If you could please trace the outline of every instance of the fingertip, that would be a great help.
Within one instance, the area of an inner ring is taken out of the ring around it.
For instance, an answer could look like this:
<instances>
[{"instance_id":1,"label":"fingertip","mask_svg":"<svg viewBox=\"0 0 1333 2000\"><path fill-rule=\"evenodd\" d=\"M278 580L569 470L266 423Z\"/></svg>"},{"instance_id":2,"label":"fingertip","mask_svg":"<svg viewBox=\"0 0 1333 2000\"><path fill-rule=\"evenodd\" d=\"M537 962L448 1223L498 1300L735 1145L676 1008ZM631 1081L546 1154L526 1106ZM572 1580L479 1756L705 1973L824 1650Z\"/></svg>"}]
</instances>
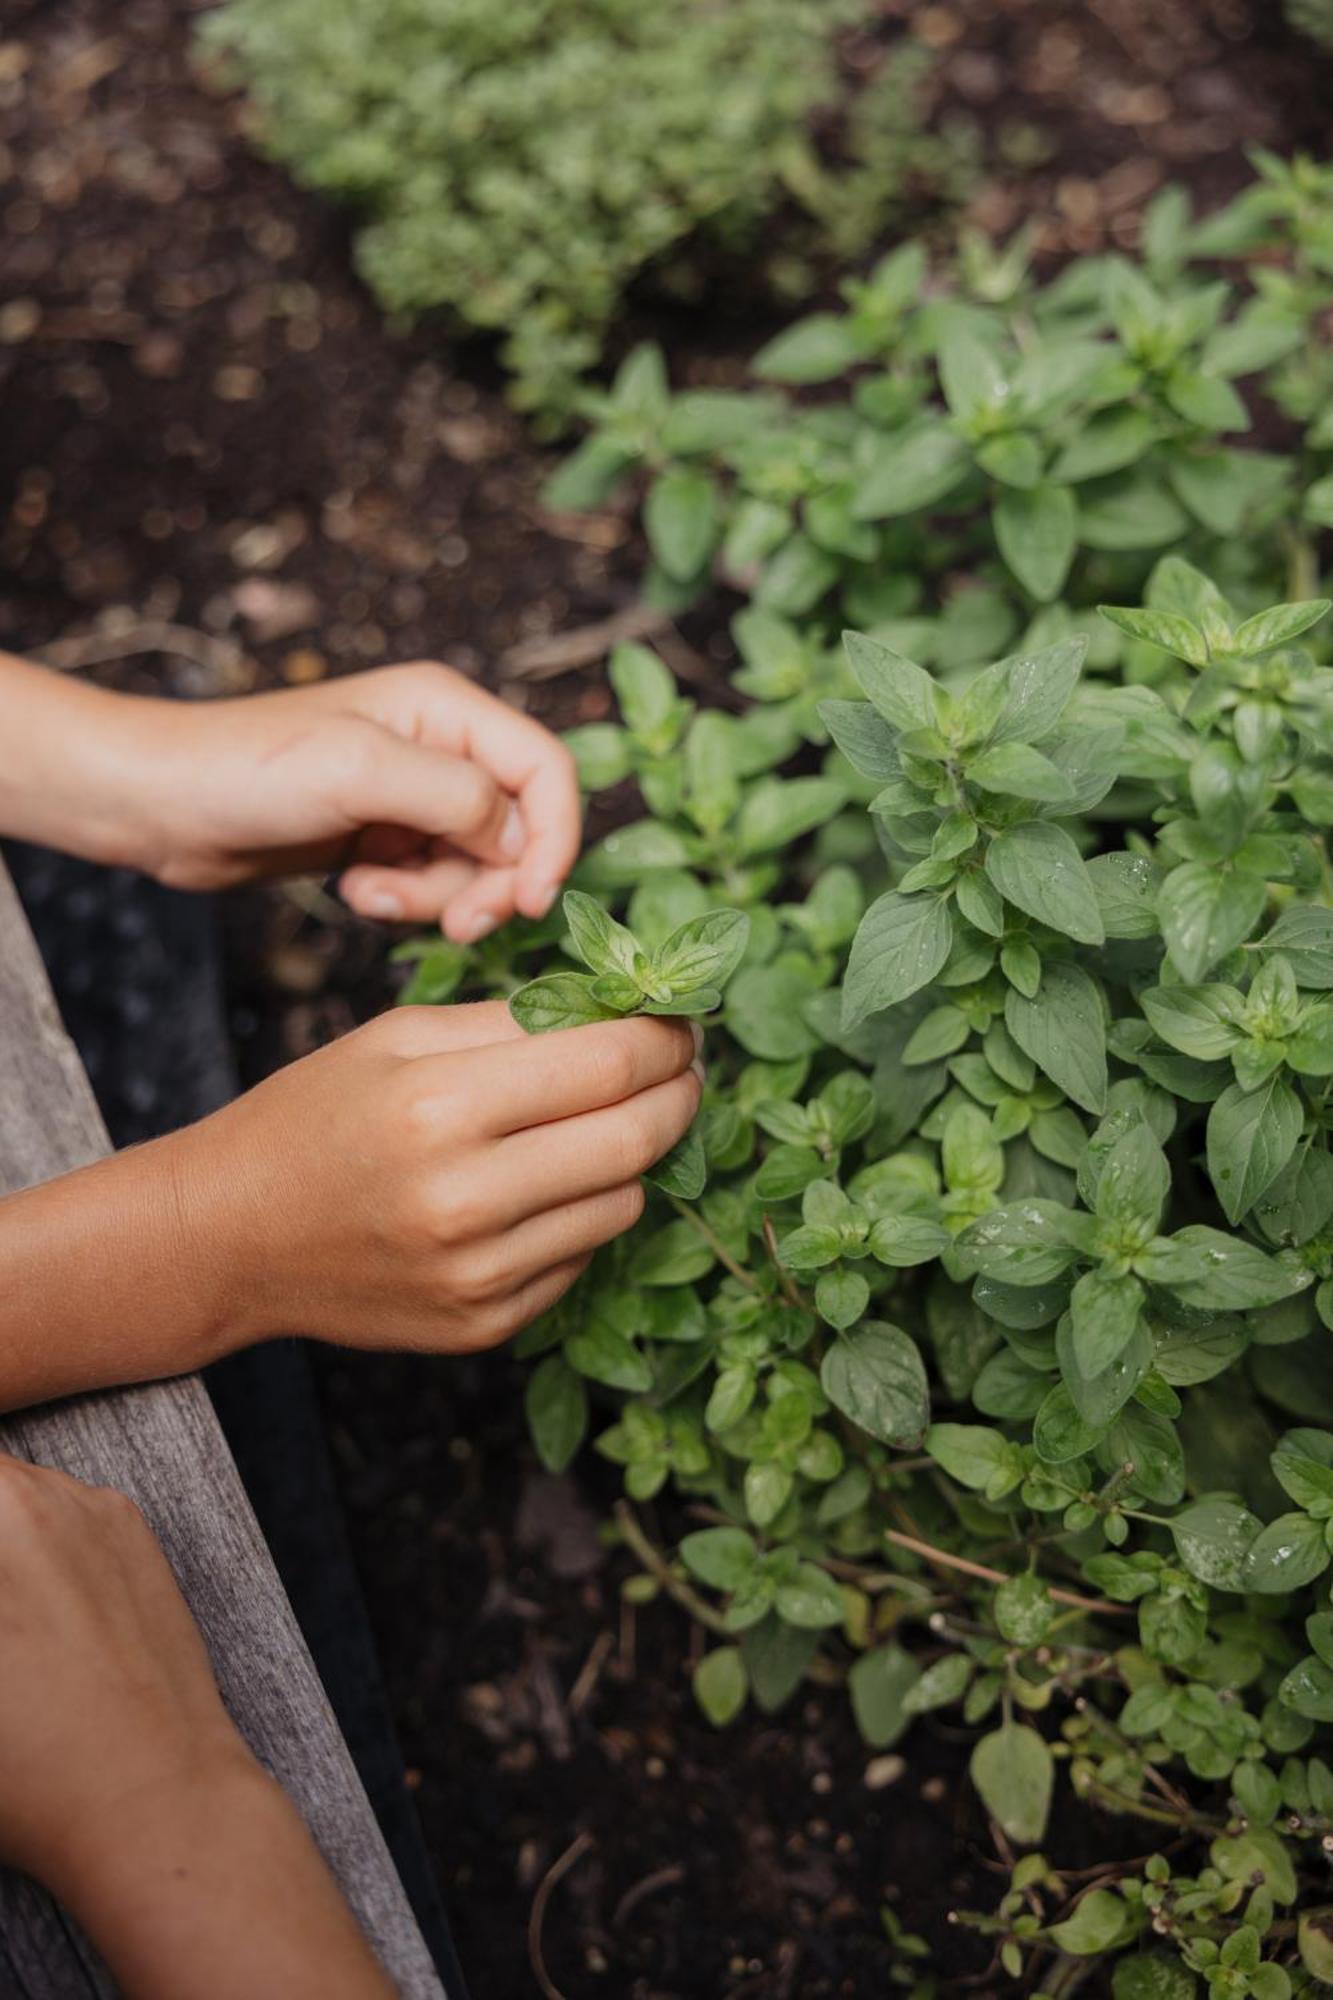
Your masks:
<instances>
[{"instance_id":1,"label":"fingertip","mask_svg":"<svg viewBox=\"0 0 1333 2000\"><path fill-rule=\"evenodd\" d=\"M375 871L367 869L354 869L346 872L339 880L339 892L347 906L358 916L388 922L401 922L407 918L408 912L404 899L389 879Z\"/></svg>"}]
</instances>

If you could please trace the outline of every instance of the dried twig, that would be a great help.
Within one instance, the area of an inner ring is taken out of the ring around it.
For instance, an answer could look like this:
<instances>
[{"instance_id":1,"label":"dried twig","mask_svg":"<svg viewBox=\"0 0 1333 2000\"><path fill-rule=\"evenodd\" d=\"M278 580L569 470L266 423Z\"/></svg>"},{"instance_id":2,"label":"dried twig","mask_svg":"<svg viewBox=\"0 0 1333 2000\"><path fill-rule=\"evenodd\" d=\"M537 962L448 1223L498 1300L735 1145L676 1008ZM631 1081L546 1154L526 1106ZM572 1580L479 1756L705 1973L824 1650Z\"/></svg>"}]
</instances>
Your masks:
<instances>
[{"instance_id":1,"label":"dried twig","mask_svg":"<svg viewBox=\"0 0 1333 2000\"><path fill-rule=\"evenodd\" d=\"M595 1843L593 1835L585 1831L580 1833L565 1851L551 1866L543 1877L534 1896L527 1932L529 1958L532 1971L545 2000L566 2000L552 1980L545 1965L542 1934L546 1909L553 1890Z\"/></svg>"},{"instance_id":2,"label":"dried twig","mask_svg":"<svg viewBox=\"0 0 1333 2000\"><path fill-rule=\"evenodd\" d=\"M891 1543L940 1566L998 1585L1013 1581L1010 1574L940 1549L914 1536L891 1529L884 1529L884 1537ZM1052 1599L1086 1612L1104 1615L1124 1616L1129 1614L1131 1607L1084 1596L1051 1585L1050 1592Z\"/></svg>"},{"instance_id":3,"label":"dried twig","mask_svg":"<svg viewBox=\"0 0 1333 2000\"><path fill-rule=\"evenodd\" d=\"M499 664L502 679L543 680L601 661L617 644L651 637L669 628L672 619L666 611L637 601L611 616L564 633L519 642L502 653Z\"/></svg>"},{"instance_id":4,"label":"dried twig","mask_svg":"<svg viewBox=\"0 0 1333 2000\"><path fill-rule=\"evenodd\" d=\"M569 1712L576 1717L582 1713L591 1699L606 1663L616 1644L615 1635L604 1629L598 1636L571 1688L566 1705Z\"/></svg>"},{"instance_id":5,"label":"dried twig","mask_svg":"<svg viewBox=\"0 0 1333 2000\"><path fill-rule=\"evenodd\" d=\"M634 1885L620 1898L612 1917L612 1928L617 1929L623 1926L633 1912L645 1899L665 1889L677 1886L686 1879L687 1870L679 1864L671 1864L651 1873Z\"/></svg>"}]
</instances>

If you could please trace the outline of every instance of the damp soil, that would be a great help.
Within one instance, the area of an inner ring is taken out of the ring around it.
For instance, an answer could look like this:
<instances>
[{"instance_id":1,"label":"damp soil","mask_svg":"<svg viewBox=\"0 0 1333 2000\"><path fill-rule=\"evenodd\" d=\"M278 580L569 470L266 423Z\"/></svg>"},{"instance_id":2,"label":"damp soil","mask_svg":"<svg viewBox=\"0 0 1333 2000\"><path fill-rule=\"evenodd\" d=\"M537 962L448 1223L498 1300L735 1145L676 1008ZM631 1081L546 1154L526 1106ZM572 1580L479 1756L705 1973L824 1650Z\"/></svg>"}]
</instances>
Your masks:
<instances>
[{"instance_id":1,"label":"damp soil","mask_svg":"<svg viewBox=\"0 0 1333 2000\"><path fill-rule=\"evenodd\" d=\"M308 682L394 658L445 657L558 726L608 712L599 655L566 637L632 607L637 551L626 513L555 519L538 497L549 460L507 408L492 354L437 327L387 328L355 276L346 223L253 155L240 107L191 65L189 0L7 0L0 46L0 645L127 686L196 697ZM520 1370L503 1355L458 1363L331 1354L319 1366L341 1489L418 1802L476 2000L554 1992L570 2000L813 2000L893 1991L884 1907L935 1948L943 1992L1005 1990L953 1910L993 1905L1004 1874L963 1780L967 1743L940 1721L917 1728L905 1768L871 1764L836 1689L810 1689L777 1718L746 1720L720 1738L693 1711L688 1674L701 1637L670 1603L625 1607L626 1560L598 1532L614 1494L610 1470L593 1462L559 1483L542 1476L524 1439ZM1134 241L1145 202L1172 177L1213 203L1243 182L1248 145L1328 151L1333 62L1285 30L1276 0L881 0L876 44L911 35L939 53L936 113L976 120L988 160L971 218L997 235L1032 220L1043 259ZM247 1080L341 1032L389 997L382 940L316 888L239 900L228 913L230 1020ZM700 311L640 293L620 338L662 338L679 380L731 382L777 316L734 274ZM731 658L722 604L657 635L679 672L716 692ZM1061 1830L1073 1866L1125 1837L1089 1821Z\"/></svg>"}]
</instances>

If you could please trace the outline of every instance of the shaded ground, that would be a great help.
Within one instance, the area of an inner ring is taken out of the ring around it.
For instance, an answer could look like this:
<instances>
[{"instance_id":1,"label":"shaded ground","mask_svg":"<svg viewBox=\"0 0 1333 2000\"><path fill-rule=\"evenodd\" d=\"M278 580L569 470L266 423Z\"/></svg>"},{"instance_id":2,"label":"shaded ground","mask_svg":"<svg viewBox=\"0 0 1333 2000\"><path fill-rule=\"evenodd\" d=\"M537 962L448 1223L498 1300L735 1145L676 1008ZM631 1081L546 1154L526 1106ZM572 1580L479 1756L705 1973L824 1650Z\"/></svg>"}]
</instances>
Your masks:
<instances>
[{"instance_id":1,"label":"shaded ground","mask_svg":"<svg viewBox=\"0 0 1333 2000\"><path fill-rule=\"evenodd\" d=\"M343 224L248 153L235 109L190 74L186 0L9 0L0 48L0 643L137 684L205 694L318 677L393 657L446 656L559 722L605 710L597 671L530 679L531 643L619 610L632 598L632 549L624 520L550 521L536 500L543 464L506 409L484 350L450 350L437 332L389 333L351 274ZM611 1488L598 1466L553 1493L540 1485L522 1435L514 1370L503 1357L457 1366L335 1355L322 1370L352 1525L425 1821L478 2000L538 1991L525 1927L551 1866L590 1836L546 1898L537 1946L560 1993L644 2000L884 1994L891 1960L876 1915L886 1899L948 1952L950 1904L992 1898L986 1844L958 1781L962 1749L939 1728L913 1739L911 1773L876 1791L837 1696L817 1693L778 1722L747 1724L720 1741L692 1713L686 1625L673 1609L621 1610L621 1559L605 1557L594 1530ZM1246 143L1327 150L1330 63L1286 34L1271 0L884 0L884 37L909 31L941 53L940 111L969 109L989 130L993 168L974 214L998 233L1033 215L1048 255L1133 240L1142 203L1173 174L1214 200L1242 181ZM249 1074L338 1032L381 992L382 942L315 893L242 905L234 929L234 1025ZM753 303L699 321L639 300L631 330L662 334L681 374L725 380L762 332ZM727 639L703 618L688 638L717 667ZM945 1990L957 1989L967 1958L952 1955Z\"/></svg>"}]
</instances>

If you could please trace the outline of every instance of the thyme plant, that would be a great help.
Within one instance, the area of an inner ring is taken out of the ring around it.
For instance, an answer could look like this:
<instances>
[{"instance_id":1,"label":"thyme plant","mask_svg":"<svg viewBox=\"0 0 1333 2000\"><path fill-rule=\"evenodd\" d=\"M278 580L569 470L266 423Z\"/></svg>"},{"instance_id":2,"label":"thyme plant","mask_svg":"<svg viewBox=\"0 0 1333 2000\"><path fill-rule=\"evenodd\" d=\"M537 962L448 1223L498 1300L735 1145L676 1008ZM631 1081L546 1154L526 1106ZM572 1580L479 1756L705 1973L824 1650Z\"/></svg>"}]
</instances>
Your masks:
<instances>
[{"instance_id":1,"label":"thyme plant","mask_svg":"<svg viewBox=\"0 0 1333 2000\"><path fill-rule=\"evenodd\" d=\"M408 315L445 307L466 324L501 334L521 405L564 413L579 375L594 363L627 288L649 268L687 297L698 297L708 255L762 265L762 226L784 207L783 251L768 261L769 276L788 297L810 287L814 258L863 256L892 217L970 187L977 146L957 122L928 131L922 109L932 60L922 46L903 41L869 79L854 86L836 58L838 31L867 25L874 11L865 0L733 0L658 8L627 0L402 0L229 0L205 25L206 42L248 88L260 142L304 183L346 202L358 220L357 262L385 307ZM837 128L833 146L816 142L816 123Z\"/></svg>"},{"instance_id":2,"label":"thyme plant","mask_svg":"<svg viewBox=\"0 0 1333 2000\"><path fill-rule=\"evenodd\" d=\"M623 646L610 662L620 718L573 735L590 790L636 778L647 812L590 849L564 913L468 952L415 945L411 998L447 998L466 982L508 992L525 1026L647 1006L704 1012L711 1064L691 1162L671 1164L642 1221L520 1345L533 1361L527 1412L545 1464L566 1467L585 1437L624 1473L618 1528L641 1568L633 1594L669 1593L710 1634L695 1692L715 1723L783 1706L810 1670L844 1679L865 1742L882 1751L936 1710L972 1730L971 1779L1012 1875L996 1910L964 1912L1014 1991L1070 1993L1099 1957L1117 2000L1282 1999L1333 1984L1333 1156L1333 684L1319 535L1333 520L1333 364L1319 333L1333 298L1328 174L1264 158L1256 186L1204 223L1173 193L1151 212L1141 260L1095 259L1039 287L1016 255L967 247L958 272L931 277L911 246L760 355L752 393L674 395L650 353L625 368L556 488L588 505L639 472L657 592L685 602L723 575L747 597L733 621L743 713L695 708L649 649ZM1066 1875L1051 1829L1056 1788L1130 1827L1102 1869ZM776 385L839 383L816 400ZM552 969L564 944L589 972Z\"/></svg>"}]
</instances>

